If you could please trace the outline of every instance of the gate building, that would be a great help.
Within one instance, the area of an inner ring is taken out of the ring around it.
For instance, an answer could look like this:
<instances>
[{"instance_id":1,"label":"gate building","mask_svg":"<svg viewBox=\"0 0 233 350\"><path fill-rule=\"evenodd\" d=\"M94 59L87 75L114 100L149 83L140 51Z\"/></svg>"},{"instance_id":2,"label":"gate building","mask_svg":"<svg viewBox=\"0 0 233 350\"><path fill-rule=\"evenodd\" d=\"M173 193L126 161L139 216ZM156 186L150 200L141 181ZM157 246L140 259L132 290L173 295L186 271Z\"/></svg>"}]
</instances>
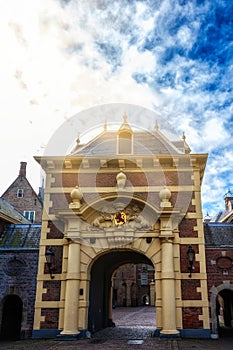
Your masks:
<instances>
[{"instance_id":1,"label":"gate building","mask_svg":"<svg viewBox=\"0 0 233 350\"><path fill-rule=\"evenodd\" d=\"M162 338L187 337L210 337L210 327L204 237L201 203L201 185L208 154L192 154L184 135L181 140L171 140L159 130L158 125L151 131L132 128L125 115L122 124L115 130L109 130L105 124L103 131L89 141L83 144L78 140L73 150L66 156L52 156L36 157L46 174L38 272L33 338L60 336L65 339L87 336L87 331L94 332L112 324L113 277L118 268L125 264L141 264L154 267L154 280L156 316L156 334Z\"/></svg>"}]
</instances>

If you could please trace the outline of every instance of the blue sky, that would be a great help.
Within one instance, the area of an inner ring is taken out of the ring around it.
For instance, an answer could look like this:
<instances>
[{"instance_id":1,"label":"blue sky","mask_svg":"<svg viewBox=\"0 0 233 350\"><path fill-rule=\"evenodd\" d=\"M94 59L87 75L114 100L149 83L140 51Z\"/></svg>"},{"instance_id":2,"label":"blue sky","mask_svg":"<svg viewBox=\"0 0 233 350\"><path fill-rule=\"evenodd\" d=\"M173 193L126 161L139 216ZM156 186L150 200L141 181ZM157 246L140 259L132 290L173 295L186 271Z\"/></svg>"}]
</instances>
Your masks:
<instances>
[{"instance_id":1,"label":"blue sky","mask_svg":"<svg viewBox=\"0 0 233 350\"><path fill-rule=\"evenodd\" d=\"M1 175L1 193L7 188L17 175L20 161L25 159L28 163L28 178L36 189L40 184L40 169L33 159L33 155L41 153L56 129L75 114L93 106L111 103L124 103L137 104L153 110L169 122L180 137L184 131L193 153L209 153L202 190L203 214L209 213L213 215L224 208L223 196L229 188L233 189L232 170L233 154L232 150L233 102L233 2L229 0L161 0L133 1L87 0L83 1L25 0L18 2L10 0L2 5L1 20L3 37L0 44L2 55L2 64L0 68L2 97L0 122L1 130L5 130L2 140L1 155L2 165L9 168L9 172ZM89 122L95 126L96 119ZM108 120L112 116L103 116Z\"/></svg>"}]
</instances>

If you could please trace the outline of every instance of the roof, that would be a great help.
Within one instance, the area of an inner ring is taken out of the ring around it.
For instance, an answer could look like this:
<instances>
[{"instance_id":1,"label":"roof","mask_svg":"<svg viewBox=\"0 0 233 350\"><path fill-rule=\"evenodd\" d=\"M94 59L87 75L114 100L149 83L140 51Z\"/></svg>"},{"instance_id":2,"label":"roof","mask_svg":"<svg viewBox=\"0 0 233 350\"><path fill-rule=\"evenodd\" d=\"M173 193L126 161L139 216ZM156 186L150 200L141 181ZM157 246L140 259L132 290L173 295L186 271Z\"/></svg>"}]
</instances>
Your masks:
<instances>
[{"instance_id":1,"label":"roof","mask_svg":"<svg viewBox=\"0 0 233 350\"><path fill-rule=\"evenodd\" d=\"M41 224L33 224L17 225L12 224L7 226L1 234L0 237L0 249L26 249L24 248L30 249L35 248L39 249L39 245L41 229Z\"/></svg>"},{"instance_id":2,"label":"roof","mask_svg":"<svg viewBox=\"0 0 233 350\"><path fill-rule=\"evenodd\" d=\"M226 247L233 247L233 224L225 223L204 223L204 227L205 243L206 247L219 247L217 248Z\"/></svg>"},{"instance_id":3,"label":"roof","mask_svg":"<svg viewBox=\"0 0 233 350\"><path fill-rule=\"evenodd\" d=\"M14 223L19 223L26 224L30 223L21 213L8 202L4 199L5 198L0 197L0 219L7 222Z\"/></svg>"},{"instance_id":4,"label":"roof","mask_svg":"<svg viewBox=\"0 0 233 350\"><path fill-rule=\"evenodd\" d=\"M228 224L232 222L233 222L233 210L230 211L226 210L224 211L220 211L216 216L211 219L211 222L229 223Z\"/></svg>"},{"instance_id":5,"label":"roof","mask_svg":"<svg viewBox=\"0 0 233 350\"><path fill-rule=\"evenodd\" d=\"M184 140L169 141L159 130L151 131L144 131L133 131L132 137L133 141L132 146L133 144L132 154L138 155L155 154L175 154L190 153L187 150L191 151ZM118 143L118 139L122 128L120 128L119 131L109 131L105 130L100 134L86 144L77 144L75 148L71 153L71 155L83 156L110 155L118 154L117 149Z\"/></svg>"}]
</instances>

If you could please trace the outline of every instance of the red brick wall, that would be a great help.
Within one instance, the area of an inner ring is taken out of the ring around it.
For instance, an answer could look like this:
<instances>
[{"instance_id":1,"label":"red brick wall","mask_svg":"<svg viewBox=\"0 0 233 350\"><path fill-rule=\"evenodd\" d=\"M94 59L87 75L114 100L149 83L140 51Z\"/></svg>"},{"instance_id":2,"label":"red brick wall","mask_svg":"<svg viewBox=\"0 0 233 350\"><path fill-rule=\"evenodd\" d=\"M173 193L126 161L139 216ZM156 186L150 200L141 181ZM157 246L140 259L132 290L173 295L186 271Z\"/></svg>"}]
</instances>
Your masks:
<instances>
[{"instance_id":1,"label":"red brick wall","mask_svg":"<svg viewBox=\"0 0 233 350\"><path fill-rule=\"evenodd\" d=\"M48 281L44 281L43 284L43 288L45 288L47 289L47 293L43 293L42 297L42 301L59 301L60 299L60 293L61 281L58 281L50 280Z\"/></svg>"},{"instance_id":2,"label":"red brick wall","mask_svg":"<svg viewBox=\"0 0 233 350\"><path fill-rule=\"evenodd\" d=\"M201 300L201 293L199 292L197 292L197 288L200 287L200 281L198 280L188 279L190 280L181 280L182 299L183 300Z\"/></svg>"},{"instance_id":3,"label":"red brick wall","mask_svg":"<svg viewBox=\"0 0 233 350\"><path fill-rule=\"evenodd\" d=\"M198 319L200 314L201 316L202 314L202 308L200 307L184 307L183 309L182 307L183 324L183 328L186 329L198 329L203 328L203 321L201 321Z\"/></svg>"},{"instance_id":4,"label":"red brick wall","mask_svg":"<svg viewBox=\"0 0 233 350\"><path fill-rule=\"evenodd\" d=\"M43 322L41 322L41 329L58 329L59 311L59 309L57 308L52 309L50 308L42 308L41 311L41 316L45 316L45 321Z\"/></svg>"},{"instance_id":5,"label":"red brick wall","mask_svg":"<svg viewBox=\"0 0 233 350\"><path fill-rule=\"evenodd\" d=\"M136 172L126 172L127 180L135 186L145 186L149 184L151 186L162 186L166 183L167 186L182 185L193 185L193 181L191 178L193 172L177 172L176 170L167 172L162 171L160 172L143 172L143 171L135 173ZM54 179L55 177L55 182L52 183L51 187L75 187L76 185L88 187L97 186L115 186L116 184L116 177L119 171L108 173L109 172L103 173L102 168L99 172L97 168L97 172L92 174L88 174L88 172L77 174L64 173L62 174L53 174Z\"/></svg>"},{"instance_id":6,"label":"red brick wall","mask_svg":"<svg viewBox=\"0 0 233 350\"><path fill-rule=\"evenodd\" d=\"M229 249L221 248L206 248L206 265L208 280L207 279L209 298L211 294L210 290L212 286L217 286L221 284L225 281L229 281L230 280L232 284L233 282L233 264L230 269L229 267L230 265L230 261L232 264L233 261L233 250L228 248ZM224 274L224 269L225 267L228 274ZM229 259L223 259L225 254L225 256ZM222 254L222 252L226 252Z\"/></svg>"},{"instance_id":7,"label":"red brick wall","mask_svg":"<svg viewBox=\"0 0 233 350\"><path fill-rule=\"evenodd\" d=\"M195 219L188 219L184 218L181 222L179 226L180 237L198 237L198 232L196 231L194 231L194 226L197 226L197 220Z\"/></svg>"},{"instance_id":8,"label":"red brick wall","mask_svg":"<svg viewBox=\"0 0 233 350\"><path fill-rule=\"evenodd\" d=\"M47 239L59 239L63 238L64 230L64 223L60 221L56 220L58 221L48 221L48 227L50 230L47 234Z\"/></svg>"}]
</instances>

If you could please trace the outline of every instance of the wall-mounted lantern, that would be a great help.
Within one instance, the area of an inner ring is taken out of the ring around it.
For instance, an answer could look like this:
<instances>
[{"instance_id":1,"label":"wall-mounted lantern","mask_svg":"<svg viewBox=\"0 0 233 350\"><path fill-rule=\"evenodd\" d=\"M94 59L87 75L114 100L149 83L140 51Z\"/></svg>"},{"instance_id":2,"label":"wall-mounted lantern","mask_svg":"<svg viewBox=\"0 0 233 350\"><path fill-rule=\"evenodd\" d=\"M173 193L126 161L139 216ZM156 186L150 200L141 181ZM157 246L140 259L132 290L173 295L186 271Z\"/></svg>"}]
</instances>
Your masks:
<instances>
[{"instance_id":1,"label":"wall-mounted lantern","mask_svg":"<svg viewBox=\"0 0 233 350\"><path fill-rule=\"evenodd\" d=\"M53 251L51 247L46 251L45 255L46 259L46 261L49 271L51 280L52 279L54 279L54 275L52 274L53 270L52 266L54 266L55 257L55 253Z\"/></svg>"},{"instance_id":2,"label":"wall-mounted lantern","mask_svg":"<svg viewBox=\"0 0 233 350\"><path fill-rule=\"evenodd\" d=\"M187 255L189 266L188 265L189 275L190 279L192 276L192 272L194 269L193 263L195 259L195 252L192 247L191 245L190 245L187 251Z\"/></svg>"}]
</instances>

